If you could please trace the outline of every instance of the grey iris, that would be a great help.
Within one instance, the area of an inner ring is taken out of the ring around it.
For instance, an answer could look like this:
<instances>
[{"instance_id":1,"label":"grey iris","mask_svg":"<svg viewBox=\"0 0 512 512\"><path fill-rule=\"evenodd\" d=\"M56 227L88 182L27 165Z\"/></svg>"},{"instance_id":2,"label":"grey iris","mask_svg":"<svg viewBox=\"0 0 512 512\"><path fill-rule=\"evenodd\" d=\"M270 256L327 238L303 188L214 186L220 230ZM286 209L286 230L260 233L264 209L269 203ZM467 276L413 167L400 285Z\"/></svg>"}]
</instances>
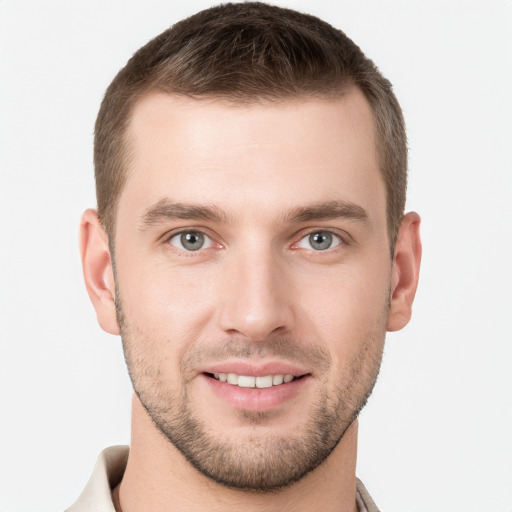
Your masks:
<instances>
[{"instance_id":1,"label":"grey iris","mask_svg":"<svg viewBox=\"0 0 512 512\"><path fill-rule=\"evenodd\" d=\"M318 250L325 250L330 248L332 244L332 234L327 232L319 232L309 235L309 241L312 248Z\"/></svg>"},{"instance_id":2,"label":"grey iris","mask_svg":"<svg viewBox=\"0 0 512 512\"><path fill-rule=\"evenodd\" d=\"M202 248L204 244L204 235L199 232L185 232L187 233L182 233L180 239L182 246L186 249L190 251L194 251L198 250Z\"/></svg>"}]
</instances>

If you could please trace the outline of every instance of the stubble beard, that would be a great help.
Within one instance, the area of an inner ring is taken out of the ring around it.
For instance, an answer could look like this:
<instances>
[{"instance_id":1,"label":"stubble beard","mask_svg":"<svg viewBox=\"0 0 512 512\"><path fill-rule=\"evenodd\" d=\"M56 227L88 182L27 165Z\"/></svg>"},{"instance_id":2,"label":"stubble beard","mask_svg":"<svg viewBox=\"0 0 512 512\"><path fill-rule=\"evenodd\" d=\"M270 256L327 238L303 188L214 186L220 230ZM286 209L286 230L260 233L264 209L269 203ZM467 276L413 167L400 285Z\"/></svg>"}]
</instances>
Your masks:
<instances>
[{"instance_id":1,"label":"stubble beard","mask_svg":"<svg viewBox=\"0 0 512 512\"><path fill-rule=\"evenodd\" d=\"M116 305L126 362L135 393L154 424L164 437L201 473L215 482L227 487L252 492L272 492L291 485L312 471L327 459L366 403L372 391L379 372L385 333L382 321L363 335L359 352L335 387L330 390L324 385L316 403L309 412L302 429L292 436L271 436L267 434L258 435L258 426L271 424L273 412L256 412L240 411L240 418L251 433L242 442L218 438L206 422L202 421L191 408L187 385L182 385L180 390L172 389L161 378L159 362L143 357L142 352L135 354L135 346L151 346L144 338L143 332L137 329L136 340L123 314L119 300ZM267 344L255 346L239 340L228 340L215 353L235 357L249 357L281 356L293 360L305 360L314 368L320 368L326 376L332 363L326 351L297 344L292 339L270 339ZM180 360L181 373L186 374L187 365L205 355L198 349Z\"/></svg>"}]
</instances>

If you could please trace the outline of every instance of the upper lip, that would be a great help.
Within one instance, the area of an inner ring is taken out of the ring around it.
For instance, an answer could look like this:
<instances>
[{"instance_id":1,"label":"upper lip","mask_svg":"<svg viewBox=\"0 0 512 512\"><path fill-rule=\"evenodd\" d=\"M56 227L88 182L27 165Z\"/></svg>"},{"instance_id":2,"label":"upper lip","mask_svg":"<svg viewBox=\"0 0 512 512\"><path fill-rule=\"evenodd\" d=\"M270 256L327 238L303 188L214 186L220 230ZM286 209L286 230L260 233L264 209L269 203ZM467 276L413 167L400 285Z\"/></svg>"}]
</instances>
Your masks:
<instances>
[{"instance_id":1,"label":"upper lip","mask_svg":"<svg viewBox=\"0 0 512 512\"><path fill-rule=\"evenodd\" d=\"M286 362L279 361L253 362L236 360L238 361L231 361L213 363L200 370L200 373L209 373L213 374L224 373L231 373L239 375L258 377L272 375L292 375L296 377L302 376L310 373L299 366Z\"/></svg>"}]
</instances>

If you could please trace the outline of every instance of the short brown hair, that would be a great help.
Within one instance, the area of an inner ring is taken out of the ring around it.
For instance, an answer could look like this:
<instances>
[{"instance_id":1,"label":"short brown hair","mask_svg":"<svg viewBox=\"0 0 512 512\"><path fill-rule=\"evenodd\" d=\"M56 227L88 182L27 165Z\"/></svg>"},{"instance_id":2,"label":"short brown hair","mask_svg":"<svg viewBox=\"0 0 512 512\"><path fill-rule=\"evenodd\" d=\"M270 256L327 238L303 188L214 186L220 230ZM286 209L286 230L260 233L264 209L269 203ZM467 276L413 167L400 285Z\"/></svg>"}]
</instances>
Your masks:
<instances>
[{"instance_id":1,"label":"short brown hair","mask_svg":"<svg viewBox=\"0 0 512 512\"><path fill-rule=\"evenodd\" d=\"M404 210L407 179L407 141L402 113L390 83L352 40L342 32L316 17L288 9L257 2L214 6L179 22L140 48L117 75L106 91L96 122L94 156L97 198L99 218L113 242L116 208L126 177L129 144L125 136L127 125L137 100L144 94L152 90L185 95L193 98L214 97L237 103L249 103L264 99L275 101L291 98L310 97L339 97L351 86L356 86L363 92L372 108L376 125L379 162L387 193L387 226L392 251Z\"/></svg>"}]
</instances>

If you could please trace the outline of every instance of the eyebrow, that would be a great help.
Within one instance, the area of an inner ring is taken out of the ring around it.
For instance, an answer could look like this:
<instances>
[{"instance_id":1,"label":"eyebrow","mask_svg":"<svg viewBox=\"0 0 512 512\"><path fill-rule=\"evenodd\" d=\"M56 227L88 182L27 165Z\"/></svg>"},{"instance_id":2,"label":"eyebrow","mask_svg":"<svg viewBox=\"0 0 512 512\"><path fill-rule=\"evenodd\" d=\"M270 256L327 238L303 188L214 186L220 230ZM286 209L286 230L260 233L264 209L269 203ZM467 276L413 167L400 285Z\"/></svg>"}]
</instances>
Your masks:
<instances>
[{"instance_id":1,"label":"eyebrow","mask_svg":"<svg viewBox=\"0 0 512 512\"><path fill-rule=\"evenodd\" d=\"M228 219L226 213L214 205L198 205L183 203L176 203L165 197L145 210L141 218L139 225L139 230L144 230L159 223L170 220L187 220L208 221L218 223L226 223Z\"/></svg>"},{"instance_id":2,"label":"eyebrow","mask_svg":"<svg viewBox=\"0 0 512 512\"><path fill-rule=\"evenodd\" d=\"M215 205L198 205L186 203L175 203L166 197L146 209L141 218L138 229L143 230L160 223L171 220L186 220L207 221L217 223L228 223L229 219L226 213ZM351 202L339 200L315 203L294 208L283 215L282 219L283 223L296 223L343 218L361 221L365 223L369 221L368 213L361 206Z\"/></svg>"},{"instance_id":3,"label":"eyebrow","mask_svg":"<svg viewBox=\"0 0 512 512\"><path fill-rule=\"evenodd\" d=\"M360 221L368 224L369 218L367 211L359 205L351 202L340 200L332 200L334 201L315 203L309 205L297 207L284 215L284 222L297 223L321 220L325 220L342 218Z\"/></svg>"}]
</instances>

